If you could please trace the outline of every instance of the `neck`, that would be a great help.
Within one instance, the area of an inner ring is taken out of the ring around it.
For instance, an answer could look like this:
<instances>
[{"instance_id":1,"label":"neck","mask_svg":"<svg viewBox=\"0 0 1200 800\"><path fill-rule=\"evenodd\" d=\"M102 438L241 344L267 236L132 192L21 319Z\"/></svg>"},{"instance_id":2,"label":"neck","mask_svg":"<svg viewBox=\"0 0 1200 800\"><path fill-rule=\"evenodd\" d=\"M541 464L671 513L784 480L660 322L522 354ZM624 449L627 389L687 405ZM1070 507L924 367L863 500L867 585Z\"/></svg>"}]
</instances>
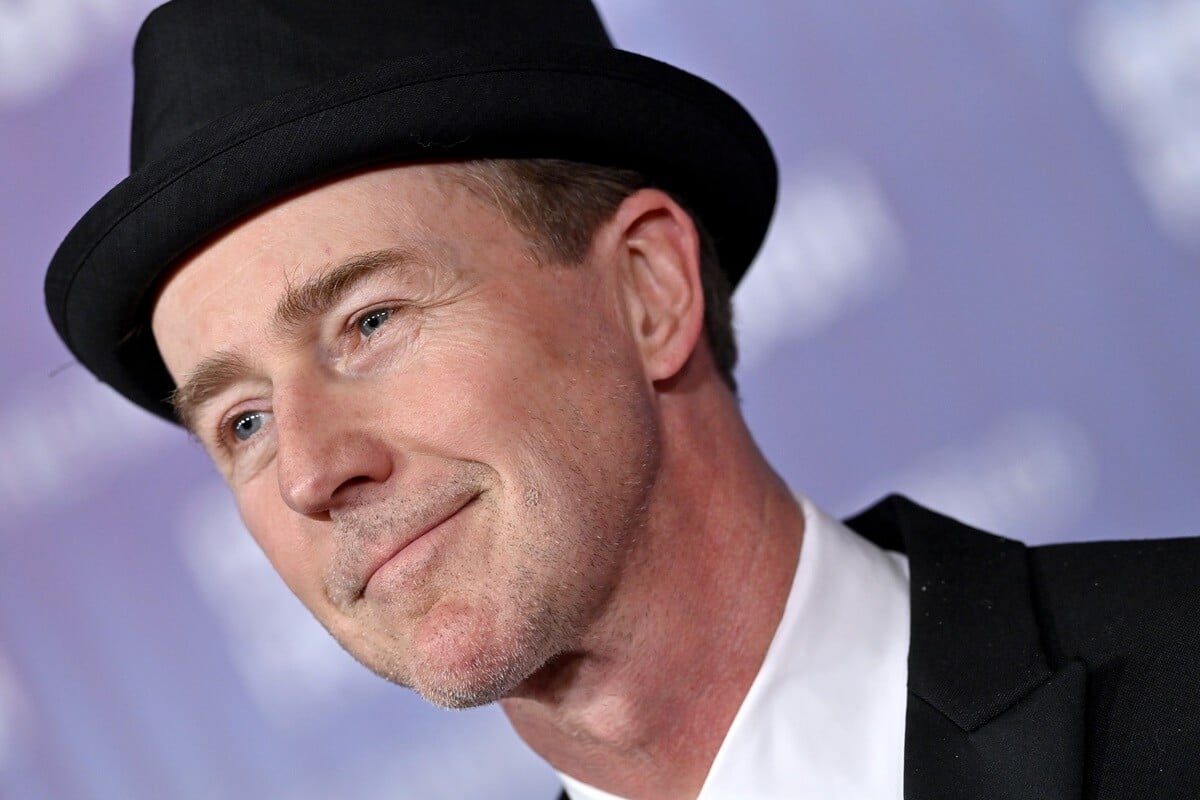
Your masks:
<instances>
[{"instance_id":1,"label":"neck","mask_svg":"<svg viewBox=\"0 0 1200 800\"><path fill-rule=\"evenodd\" d=\"M624 797L692 798L697 795L720 745L763 660L785 606L797 562L804 526L802 512L787 488L764 461L745 428L732 398L722 392L704 402L728 407L701 409L704 425L686 414L672 414L671 399L664 401L663 468L650 504L645 531L609 604L576 648L555 658L501 703L519 735L558 770L586 783Z\"/></svg>"}]
</instances>

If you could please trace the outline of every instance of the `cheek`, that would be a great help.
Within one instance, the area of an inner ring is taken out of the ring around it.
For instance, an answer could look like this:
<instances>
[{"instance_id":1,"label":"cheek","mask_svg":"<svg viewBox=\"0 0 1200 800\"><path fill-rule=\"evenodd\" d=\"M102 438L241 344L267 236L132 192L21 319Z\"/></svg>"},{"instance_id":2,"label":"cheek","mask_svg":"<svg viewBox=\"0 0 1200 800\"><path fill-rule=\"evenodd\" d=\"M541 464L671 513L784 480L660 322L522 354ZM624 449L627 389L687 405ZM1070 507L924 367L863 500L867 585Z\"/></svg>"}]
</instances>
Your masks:
<instances>
[{"instance_id":1,"label":"cheek","mask_svg":"<svg viewBox=\"0 0 1200 800\"><path fill-rule=\"evenodd\" d=\"M543 473L568 470L579 476L595 470L588 465L600 454L621 447L626 427L637 426L637 439L644 440L645 409L642 375L620 328L608 321L581 316L577 322L562 314L496 320L469 341L459 341L433 373L437 388L425 401L430 412L420 430L451 446L450 456L479 460L509 472L504 477L525 484L554 482L556 476ZM524 493L529 486L512 487Z\"/></svg>"},{"instance_id":2,"label":"cheek","mask_svg":"<svg viewBox=\"0 0 1200 800\"><path fill-rule=\"evenodd\" d=\"M526 414L531 398L540 394L539 383L558 369L551 358L530 334L506 324L503 315L480 304L468 309L448 309L443 318L432 317L423 324L420 345L411 359L403 360L374 386L370 414L380 438L395 443L396 448L449 458L489 462L496 456L496 446L508 447L512 427Z\"/></svg>"},{"instance_id":3,"label":"cheek","mask_svg":"<svg viewBox=\"0 0 1200 800\"><path fill-rule=\"evenodd\" d=\"M244 524L269 561L291 591L310 609L324 597L322 554L315 548L329 536L315 536L304 530L305 520L285 506L278 492L273 470L271 476L261 476L237 494L237 502Z\"/></svg>"}]
</instances>

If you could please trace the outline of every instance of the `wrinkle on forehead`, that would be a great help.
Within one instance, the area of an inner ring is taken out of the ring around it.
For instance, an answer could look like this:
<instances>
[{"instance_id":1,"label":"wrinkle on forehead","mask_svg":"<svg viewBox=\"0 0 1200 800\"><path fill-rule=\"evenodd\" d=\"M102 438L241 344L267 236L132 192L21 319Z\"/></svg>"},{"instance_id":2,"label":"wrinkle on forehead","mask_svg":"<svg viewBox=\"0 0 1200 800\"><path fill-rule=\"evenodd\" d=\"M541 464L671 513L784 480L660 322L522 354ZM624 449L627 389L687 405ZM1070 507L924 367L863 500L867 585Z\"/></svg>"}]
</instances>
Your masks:
<instances>
[{"instance_id":1,"label":"wrinkle on forehead","mask_svg":"<svg viewBox=\"0 0 1200 800\"><path fill-rule=\"evenodd\" d=\"M408 165L367 171L337 179L284 199L253 214L209 241L179 265L160 292L151 318L156 340L179 386L173 397L182 420L194 422L197 405L217 394L218 384L229 385L233 378L249 373L248 350L209 348L205 344L229 344L247 334L286 339L366 276L386 268L401 267L414 272L424 267L430 280L421 282L427 292L437 293L461 278L455 245L434 235L435 221L470 193L448 178L454 169L448 165ZM245 283L242 294L270 300L277 294L279 302L232 318L226 295L230 286ZM373 218L375 235L363 238L359 228L364 217ZM261 330L255 320L266 320L270 329Z\"/></svg>"}]
</instances>

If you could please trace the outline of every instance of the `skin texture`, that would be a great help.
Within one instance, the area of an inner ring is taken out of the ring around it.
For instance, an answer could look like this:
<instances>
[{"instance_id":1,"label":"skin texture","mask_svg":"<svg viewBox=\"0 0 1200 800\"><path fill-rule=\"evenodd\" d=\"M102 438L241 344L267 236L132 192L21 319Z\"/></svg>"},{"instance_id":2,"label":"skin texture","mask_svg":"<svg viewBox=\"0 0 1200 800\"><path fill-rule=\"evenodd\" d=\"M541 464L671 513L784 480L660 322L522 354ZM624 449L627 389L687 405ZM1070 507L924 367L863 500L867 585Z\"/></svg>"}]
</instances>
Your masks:
<instances>
[{"instance_id":1,"label":"skin texture","mask_svg":"<svg viewBox=\"0 0 1200 800\"><path fill-rule=\"evenodd\" d=\"M630 196L597 234L583 265L546 264L494 206L463 187L448 166L408 166L357 174L298 195L241 222L192 255L166 283L151 320L164 359L188 401L187 419L230 485L248 528L291 589L346 649L369 668L441 705L462 707L500 700L519 734L557 768L611 792L638 797L694 797L764 654L783 608L804 530L799 508L757 451L704 345L695 229L687 214L662 192L644 189Z\"/></svg>"}]
</instances>

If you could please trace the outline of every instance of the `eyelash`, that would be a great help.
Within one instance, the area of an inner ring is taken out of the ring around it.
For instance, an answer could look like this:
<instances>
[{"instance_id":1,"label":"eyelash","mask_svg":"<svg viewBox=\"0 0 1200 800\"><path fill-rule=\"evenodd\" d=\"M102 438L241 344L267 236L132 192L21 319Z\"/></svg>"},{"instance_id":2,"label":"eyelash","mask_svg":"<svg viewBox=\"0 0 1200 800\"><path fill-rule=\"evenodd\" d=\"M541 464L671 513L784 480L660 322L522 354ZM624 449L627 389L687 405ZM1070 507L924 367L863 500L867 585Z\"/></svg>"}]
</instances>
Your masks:
<instances>
[{"instance_id":1,"label":"eyelash","mask_svg":"<svg viewBox=\"0 0 1200 800\"><path fill-rule=\"evenodd\" d=\"M218 444L225 453L231 453L236 449L240 449L253 444L258 438L262 430L256 431L248 440L238 441L234 429L239 422L256 414L268 416L271 412L261 409L240 409L222 417L218 425L217 438ZM264 427L269 421L264 419L263 423Z\"/></svg>"},{"instance_id":2,"label":"eyelash","mask_svg":"<svg viewBox=\"0 0 1200 800\"><path fill-rule=\"evenodd\" d=\"M397 306L381 306L363 312L350 318L348 329L351 334L357 334L365 338L372 338L362 333L362 324L373 318L382 316L384 323L388 322L391 318L399 309Z\"/></svg>"}]
</instances>

